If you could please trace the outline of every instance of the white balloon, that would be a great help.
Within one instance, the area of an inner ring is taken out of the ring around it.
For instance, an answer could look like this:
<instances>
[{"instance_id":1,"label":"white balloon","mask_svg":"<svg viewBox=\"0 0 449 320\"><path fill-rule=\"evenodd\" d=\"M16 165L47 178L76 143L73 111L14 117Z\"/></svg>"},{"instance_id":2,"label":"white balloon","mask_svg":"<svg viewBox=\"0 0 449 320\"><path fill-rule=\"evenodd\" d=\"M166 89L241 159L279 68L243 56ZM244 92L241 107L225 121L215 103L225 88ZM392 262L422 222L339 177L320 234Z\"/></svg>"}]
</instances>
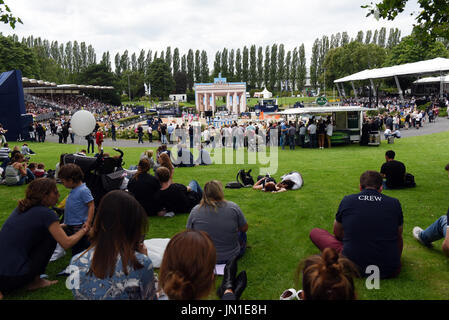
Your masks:
<instances>
[{"instance_id":1,"label":"white balloon","mask_svg":"<svg viewBox=\"0 0 449 320\"><path fill-rule=\"evenodd\" d=\"M78 111L74 114L73 115L71 119L71 126L74 133L79 136L86 136L90 134L94 129L96 125L96 121L95 118L91 112L85 110L82 110Z\"/></svg>"}]
</instances>

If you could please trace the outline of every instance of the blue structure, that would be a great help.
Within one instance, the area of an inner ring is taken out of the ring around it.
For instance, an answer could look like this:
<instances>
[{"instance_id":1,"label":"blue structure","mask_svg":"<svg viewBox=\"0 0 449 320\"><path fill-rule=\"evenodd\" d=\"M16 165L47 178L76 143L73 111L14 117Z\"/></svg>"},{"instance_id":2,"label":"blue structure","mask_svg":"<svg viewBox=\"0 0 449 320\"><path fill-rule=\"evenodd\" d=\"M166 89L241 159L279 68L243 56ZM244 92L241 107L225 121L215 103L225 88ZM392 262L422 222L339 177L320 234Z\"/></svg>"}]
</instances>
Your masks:
<instances>
[{"instance_id":1,"label":"blue structure","mask_svg":"<svg viewBox=\"0 0 449 320\"><path fill-rule=\"evenodd\" d=\"M19 134L23 140L28 138L27 130L24 130L29 123L29 119L25 116L26 112L22 82L22 75L20 70L13 70L0 74L0 122L3 126L3 128L9 131L5 135L6 139L14 141L18 140Z\"/></svg>"}]
</instances>

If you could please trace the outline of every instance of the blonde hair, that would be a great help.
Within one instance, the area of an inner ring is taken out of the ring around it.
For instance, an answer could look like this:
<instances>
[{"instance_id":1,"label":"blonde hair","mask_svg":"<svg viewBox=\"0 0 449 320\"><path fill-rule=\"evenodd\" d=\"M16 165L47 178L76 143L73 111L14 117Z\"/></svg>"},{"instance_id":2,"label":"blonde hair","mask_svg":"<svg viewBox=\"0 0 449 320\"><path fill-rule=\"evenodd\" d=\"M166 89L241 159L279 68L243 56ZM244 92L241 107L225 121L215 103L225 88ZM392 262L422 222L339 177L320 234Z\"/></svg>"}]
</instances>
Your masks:
<instances>
[{"instance_id":1,"label":"blonde hair","mask_svg":"<svg viewBox=\"0 0 449 320\"><path fill-rule=\"evenodd\" d=\"M207 182L204 187L203 196L200 202L200 207L207 206L214 207L212 208L217 209L217 207L220 203L224 201L224 195L223 188L221 182L216 180L214 180Z\"/></svg>"},{"instance_id":2,"label":"blonde hair","mask_svg":"<svg viewBox=\"0 0 449 320\"><path fill-rule=\"evenodd\" d=\"M148 157L148 158L152 158L153 156L153 150L149 149L150 150L146 150L144 153L144 155Z\"/></svg>"}]
</instances>

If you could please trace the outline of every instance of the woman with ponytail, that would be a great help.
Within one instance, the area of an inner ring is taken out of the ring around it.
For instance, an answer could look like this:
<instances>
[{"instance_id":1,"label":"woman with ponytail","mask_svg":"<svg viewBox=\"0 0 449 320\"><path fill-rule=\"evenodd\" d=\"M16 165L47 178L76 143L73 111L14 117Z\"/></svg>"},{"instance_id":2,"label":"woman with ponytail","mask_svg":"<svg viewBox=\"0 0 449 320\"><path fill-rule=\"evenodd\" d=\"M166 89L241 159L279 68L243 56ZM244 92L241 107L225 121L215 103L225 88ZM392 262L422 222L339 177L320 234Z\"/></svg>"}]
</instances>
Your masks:
<instances>
[{"instance_id":1,"label":"woman with ponytail","mask_svg":"<svg viewBox=\"0 0 449 320\"><path fill-rule=\"evenodd\" d=\"M88 227L83 227L69 238L64 231L55 212L49 208L56 205L60 196L54 179L41 178L31 181L26 190L25 198L18 202L18 206L7 219L0 232L0 299L4 298L2 294L24 287L30 290L47 287L56 283L58 281L50 281L39 277L44 274L48 263L55 249L57 241L65 249L69 249L79 241L88 231Z\"/></svg>"},{"instance_id":2,"label":"woman with ponytail","mask_svg":"<svg viewBox=\"0 0 449 320\"><path fill-rule=\"evenodd\" d=\"M296 274L296 283L302 275L302 284L303 290L300 291L298 297L302 300L356 300L356 295L353 281L353 277L358 275L357 269L351 261L339 255L335 249L331 248L327 248L319 255L315 255L308 258L299 265Z\"/></svg>"},{"instance_id":3,"label":"woman with ponytail","mask_svg":"<svg viewBox=\"0 0 449 320\"><path fill-rule=\"evenodd\" d=\"M83 252L73 257L70 265L71 269L79 271L79 286L71 289L76 300L154 300L156 296L154 275L152 262L148 256L147 250L143 243L143 240L148 228L148 219L142 206L127 192L119 190L109 192L103 197L99 205L98 209L90 235L91 246Z\"/></svg>"},{"instance_id":4,"label":"woman with ponytail","mask_svg":"<svg viewBox=\"0 0 449 320\"><path fill-rule=\"evenodd\" d=\"M160 188L160 184L158 179L148 173L151 167L149 160L144 158L139 161L137 172L130 180L127 187L129 192L133 194L136 199L142 206L145 210L148 216L157 215L157 209L154 204L154 196Z\"/></svg>"}]
</instances>

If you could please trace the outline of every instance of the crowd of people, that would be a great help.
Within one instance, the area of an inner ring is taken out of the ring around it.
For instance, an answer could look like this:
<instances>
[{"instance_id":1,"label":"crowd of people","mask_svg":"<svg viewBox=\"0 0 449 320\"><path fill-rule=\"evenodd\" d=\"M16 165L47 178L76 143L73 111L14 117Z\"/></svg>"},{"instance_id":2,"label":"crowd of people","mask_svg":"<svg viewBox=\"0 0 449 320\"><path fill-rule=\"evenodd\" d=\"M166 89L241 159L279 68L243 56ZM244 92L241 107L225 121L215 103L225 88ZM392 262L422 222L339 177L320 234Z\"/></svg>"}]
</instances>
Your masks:
<instances>
[{"instance_id":1,"label":"crowd of people","mask_svg":"<svg viewBox=\"0 0 449 320\"><path fill-rule=\"evenodd\" d=\"M306 147L304 135L309 135L310 147L324 148L332 135L333 123L331 118L312 118L306 123L288 123L284 122L235 124L220 127L208 126L201 132L200 127L158 124L161 142L172 142L178 145L177 151L171 152L164 143L153 153L151 149L143 152L136 166L127 170L127 176L120 188L109 192L100 199L97 207L93 193L85 183L85 174L79 165L65 162L63 153L54 172L46 171L43 164L29 162L34 152L25 144L10 151L7 141L0 150L0 155L3 183L9 186L28 184L24 197L5 222L0 231L0 297L17 289L26 288L33 290L54 285L57 281L51 281L42 276L57 247L71 251L72 256L69 266L61 273L69 276L74 269L80 277L79 286L72 288L74 299L188 300L205 298L210 294L215 282L214 272L216 264L225 264L223 279L216 296L224 300L239 300L247 285L247 275L244 270L237 274L238 260L243 258L247 249L249 224L243 211L237 203L225 199L222 182L215 180L207 181L203 187L194 179L187 186L176 182L176 172L182 167L209 164L208 146L257 149L274 141L263 140L275 129L278 146L294 148L298 134L301 147ZM289 289L281 294L280 300L352 300L357 298L353 277L367 276L368 267L376 266L382 279L398 277L402 267L404 217L400 200L383 194L383 190L412 187L407 180L408 175L405 164L395 159L395 151L388 150L379 171L367 170L359 178L359 193L348 195L341 200L333 224L333 233L317 228L310 230L310 239L321 252L302 261L297 267L297 279L302 278L302 290ZM158 277L156 273L144 242L148 229L148 219L152 216L172 217L180 214L189 214L184 230L172 236L164 252ZM443 251L449 255L449 247L446 233L448 216L444 215L424 230L417 225L413 230L412 235L425 246L431 246L434 241L444 238ZM277 193L302 187L302 177L291 171L278 183L268 176L258 178L252 189ZM391 130L401 128L401 122L396 126L393 116L368 119L370 125L383 126ZM195 135L202 146L199 158L195 161L188 145L195 146ZM107 157L102 151L102 128L96 128L97 153ZM67 197L59 202L58 182L70 191ZM434 109L430 107L414 125L420 126ZM62 126L71 127L68 120L54 125L56 135ZM77 156L86 157L90 150L82 150ZM53 208L63 208L63 218L59 217L60 211ZM62 143L67 142L62 134ZM449 163L445 169L449 172Z\"/></svg>"},{"instance_id":2,"label":"crowd of people","mask_svg":"<svg viewBox=\"0 0 449 320\"><path fill-rule=\"evenodd\" d=\"M225 264L223 282L216 292L219 298L225 300L239 299L247 284L246 271L237 274L237 261L246 255L249 224L239 204L225 199L222 183L216 180L207 181L203 187L193 179L187 186L175 182L177 167L172 163L173 154L163 144L154 154L148 150L142 153L135 170L129 170L130 178L120 189L107 193L96 207L92 193L85 183L83 170L76 164L64 164L62 154L56 174L57 179L33 174L22 153L31 153L25 143L20 150L16 149L5 171L8 180L14 176L14 185L29 183L25 196L4 224L0 232L0 254L5 258L0 261L0 297L18 288L38 289L56 283L41 277L58 244L63 250L72 249L71 264L61 273L69 276L71 271L76 269L80 277L80 285L72 290L74 299L200 299L209 295L214 283L214 269L216 264ZM401 258L403 250L403 229L404 219L400 201L381 192L386 189L407 188L406 166L395 158L395 151L388 150L379 171L366 171L360 177L360 192L343 197L336 214L332 234L325 230L316 228L311 230L310 239L322 253L303 260L298 266L297 278L302 277L302 290L288 289L280 295L281 300L321 300L356 299L353 277L365 276L369 266L378 267L381 279L397 277L401 271ZM171 216L189 213L185 229L172 237L164 252L158 279L143 241L148 230L148 216ZM290 172L278 184L269 176L260 177L252 188L270 192L281 192L297 189L294 184L302 184L302 176L295 172ZM414 237L426 246L446 236L447 216L442 216L425 230L417 226L413 230ZM59 211L52 211L59 201L57 181L71 191L58 207L63 207L63 220L58 217ZM17 236L17 226L26 237ZM446 240L442 251L449 252ZM86 150L77 155L86 157Z\"/></svg>"}]
</instances>

